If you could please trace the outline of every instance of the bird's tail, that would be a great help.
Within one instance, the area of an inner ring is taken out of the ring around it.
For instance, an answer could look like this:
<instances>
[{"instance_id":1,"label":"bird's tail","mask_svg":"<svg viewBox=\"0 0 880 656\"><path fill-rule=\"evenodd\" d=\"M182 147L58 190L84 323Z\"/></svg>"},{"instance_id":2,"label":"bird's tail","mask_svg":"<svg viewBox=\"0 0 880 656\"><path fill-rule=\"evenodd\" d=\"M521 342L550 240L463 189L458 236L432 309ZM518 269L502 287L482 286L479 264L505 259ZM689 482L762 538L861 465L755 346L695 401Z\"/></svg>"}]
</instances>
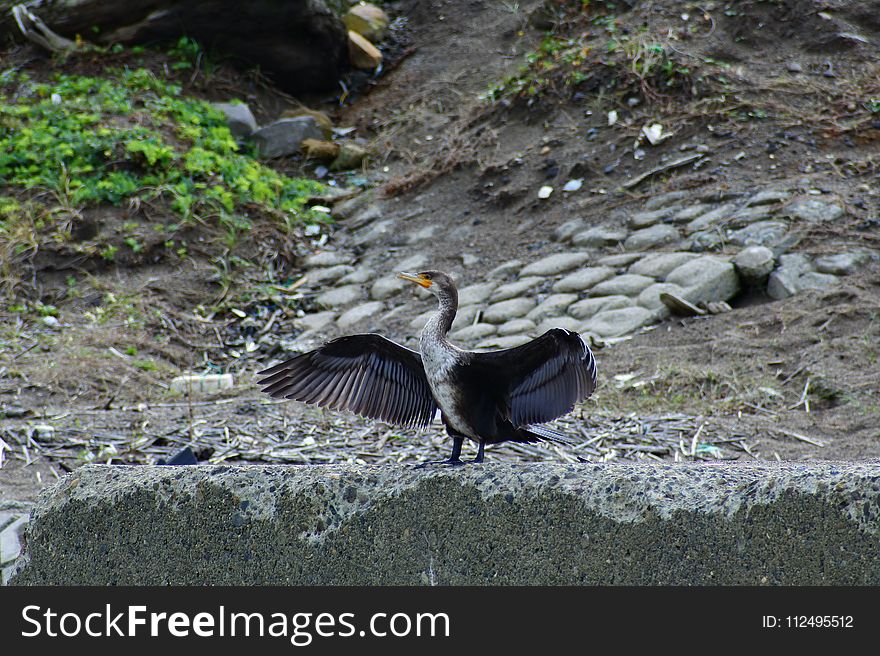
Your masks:
<instances>
[{"instance_id":1,"label":"bird's tail","mask_svg":"<svg viewBox=\"0 0 880 656\"><path fill-rule=\"evenodd\" d=\"M521 427L519 431L523 436L522 441L526 442L539 441L545 441L558 444L567 445L573 445L577 443L574 439L547 427L539 425L530 425Z\"/></svg>"}]
</instances>

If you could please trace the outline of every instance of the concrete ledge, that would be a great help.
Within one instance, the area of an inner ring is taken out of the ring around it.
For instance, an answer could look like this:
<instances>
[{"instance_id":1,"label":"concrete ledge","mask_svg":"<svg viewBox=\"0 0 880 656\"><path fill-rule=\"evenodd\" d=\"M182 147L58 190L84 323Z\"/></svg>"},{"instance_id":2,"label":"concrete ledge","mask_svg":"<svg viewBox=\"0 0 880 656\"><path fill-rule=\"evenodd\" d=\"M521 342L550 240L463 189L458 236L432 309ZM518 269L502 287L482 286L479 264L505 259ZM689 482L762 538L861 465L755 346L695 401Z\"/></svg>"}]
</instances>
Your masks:
<instances>
[{"instance_id":1,"label":"concrete ledge","mask_svg":"<svg viewBox=\"0 0 880 656\"><path fill-rule=\"evenodd\" d=\"M45 490L34 509L26 536L26 552L10 584L555 584L880 584L880 461L854 463L656 464L500 464L419 470L408 467L307 466L83 467Z\"/></svg>"}]
</instances>

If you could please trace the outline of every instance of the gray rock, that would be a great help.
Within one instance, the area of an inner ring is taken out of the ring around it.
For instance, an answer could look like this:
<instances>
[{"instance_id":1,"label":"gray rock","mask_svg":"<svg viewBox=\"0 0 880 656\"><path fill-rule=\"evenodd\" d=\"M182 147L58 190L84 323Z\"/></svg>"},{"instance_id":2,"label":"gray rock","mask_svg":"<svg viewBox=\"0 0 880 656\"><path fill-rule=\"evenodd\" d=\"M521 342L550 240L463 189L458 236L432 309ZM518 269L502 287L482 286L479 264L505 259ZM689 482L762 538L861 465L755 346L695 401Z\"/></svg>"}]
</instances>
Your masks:
<instances>
[{"instance_id":1,"label":"gray rock","mask_svg":"<svg viewBox=\"0 0 880 656\"><path fill-rule=\"evenodd\" d=\"M345 276L338 281L339 285L356 284L362 284L374 279L375 275L374 271L369 267L361 266Z\"/></svg>"},{"instance_id":2,"label":"gray rock","mask_svg":"<svg viewBox=\"0 0 880 656\"><path fill-rule=\"evenodd\" d=\"M353 242L356 246L365 246L375 244L379 242L390 242L389 238L394 232L395 221L392 219L386 219L372 224L363 229L358 231L356 235L354 235Z\"/></svg>"},{"instance_id":3,"label":"gray rock","mask_svg":"<svg viewBox=\"0 0 880 656\"><path fill-rule=\"evenodd\" d=\"M324 311L315 313L308 314L295 320L295 324L300 328L304 330L313 331L321 330L333 322L336 317L336 312L332 311Z\"/></svg>"},{"instance_id":4,"label":"gray rock","mask_svg":"<svg viewBox=\"0 0 880 656\"><path fill-rule=\"evenodd\" d=\"M578 292L588 289L614 275L614 270L608 267L588 267L567 275L553 285L552 290L559 293Z\"/></svg>"},{"instance_id":5,"label":"gray rock","mask_svg":"<svg viewBox=\"0 0 880 656\"><path fill-rule=\"evenodd\" d=\"M450 339L454 341L460 341L469 342L484 338L495 333L497 329L496 326L486 323L478 323L458 329L449 335Z\"/></svg>"},{"instance_id":6,"label":"gray rock","mask_svg":"<svg viewBox=\"0 0 880 656\"><path fill-rule=\"evenodd\" d=\"M497 280L505 278L515 272L520 270L523 265L521 260L514 259L503 263L497 266L487 274L488 278Z\"/></svg>"},{"instance_id":7,"label":"gray rock","mask_svg":"<svg viewBox=\"0 0 880 656\"><path fill-rule=\"evenodd\" d=\"M329 283L334 283L340 280L354 271L354 267L347 265L342 264L324 268L315 268L306 273L309 285L325 285Z\"/></svg>"},{"instance_id":8,"label":"gray rock","mask_svg":"<svg viewBox=\"0 0 880 656\"><path fill-rule=\"evenodd\" d=\"M371 204L353 213L346 222L346 226L351 230L357 230L366 226L378 219L383 215L382 208L377 204Z\"/></svg>"},{"instance_id":9,"label":"gray rock","mask_svg":"<svg viewBox=\"0 0 880 656\"><path fill-rule=\"evenodd\" d=\"M784 238L788 231L788 227L787 223L779 221L760 221L744 227L730 233L729 238L731 243L739 245L752 246L772 246L778 243Z\"/></svg>"},{"instance_id":10,"label":"gray rock","mask_svg":"<svg viewBox=\"0 0 880 656\"><path fill-rule=\"evenodd\" d=\"M674 207L664 207L659 209L651 211L641 212L634 214L629 218L628 223L629 227L636 229L640 229L652 226L670 216L680 208Z\"/></svg>"},{"instance_id":11,"label":"gray rock","mask_svg":"<svg viewBox=\"0 0 880 656\"><path fill-rule=\"evenodd\" d=\"M402 260L398 261L393 265L393 269L398 272L403 271L416 272L423 269L429 261L429 257L424 253L415 253Z\"/></svg>"},{"instance_id":12,"label":"gray rock","mask_svg":"<svg viewBox=\"0 0 880 656\"><path fill-rule=\"evenodd\" d=\"M549 296L526 315L527 319L538 322L547 317L559 316L564 313L569 306L578 299L578 295L573 293L557 293Z\"/></svg>"},{"instance_id":13,"label":"gray rock","mask_svg":"<svg viewBox=\"0 0 880 656\"><path fill-rule=\"evenodd\" d=\"M512 282L501 285L491 294L490 299L492 302L501 301L517 297L533 289L546 280L542 277L533 276L529 277L521 278Z\"/></svg>"},{"instance_id":14,"label":"gray rock","mask_svg":"<svg viewBox=\"0 0 880 656\"><path fill-rule=\"evenodd\" d=\"M586 223L583 218L575 218L564 223L557 227L552 233L552 237L555 241L564 242L569 240L577 233L583 230L586 225Z\"/></svg>"},{"instance_id":15,"label":"gray rock","mask_svg":"<svg viewBox=\"0 0 880 656\"><path fill-rule=\"evenodd\" d=\"M460 307L452 325L452 330L457 330L473 324L475 321L479 312L478 306L474 305ZM432 313L437 311L435 308Z\"/></svg>"},{"instance_id":16,"label":"gray rock","mask_svg":"<svg viewBox=\"0 0 880 656\"><path fill-rule=\"evenodd\" d=\"M572 244L577 247L587 247L596 248L604 246L613 246L623 241L627 236L627 230L608 227L594 227L578 233L572 237Z\"/></svg>"},{"instance_id":17,"label":"gray rock","mask_svg":"<svg viewBox=\"0 0 880 656\"><path fill-rule=\"evenodd\" d=\"M568 314L582 321L590 318L602 311L625 308L633 305L633 300L628 297L619 295L617 296L607 296L584 299L572 304L568 309Z\"/></svg>"},{"instance_id":18,"label":"gray rock","mask_svg":"<svg viewBox=\"0 0 880 656\"><path fill-rule=\"evenodd\" d=\"M809 290L823 290L832 288L839 283L839 279L836 275L811 271L803 274L798 278L797 283L798 291Z\"/></svg>"},{"instance_id":19,"label":"gray rock","mask_svg":"<svg viewBox=\"0 0 880 656\"><path fill-rule=\"evenodd\" d=\"M407 233L406 240L408 244L414 244L426 241L435 237L440 232L440 226L436 224L430 224L411 232Z\"/></svg>"},{"instance_id":20,"label":"gray rock","mask_svg":"<svg viewBox=\"0 0 880 656\"><path fill-rule=\"evenodd\" d=\"M581 326L581 332L591 333L605 338L620 336L632 332L645 325L655 320L654 313L645 308L636 306L626 308L602 311L595 315Z\"/></svg>"},{"instance_id":21,"label":"gray rock","mask_svg":"<svg viewBox=\"0 0 880 656\"><path fill-rule=\"evenodd\" d=\"M308 268L335 266L350 263L353 259L352 255L343 251L324 251L310 255L303 260L304 266Z\"/></svg>"},{"instance_id":22,"label":"gray rock","mask_svg":"<svg viewBox=\"0 0 880 656\"><path fill-rule=\"evenodd\" d=\"M751 246L744 249L733 258L734 265L740 277L746 284L754 286L763 284L773 269L775 264L774 254L770 249L763 246Z\"/></svg>"},{"instance_id":23,"label":"gray rock","mask_svg":"<svg viewBox=\"0 0 880 656\"><path fill-rule=\"evenodd\" d=\"M315 299L318 305L327 308L338 308L355 302L362 299L365 291L361 285L347 285L329 290L319 295Z\"/></svg>"},{"instance_id":24,"label":"gray rock","mask_svg":"<svg viewBox=\"0 0 880 656\"><path fill-rule=\"evenodd\" d=\"M370 290L370 297L375 300L385 300L399 293L412 284L400 278L396 275L386 275L375 280Z\"/></svg>"},{"instance_id":25,"label":"gray rock","mask_svg":"<svg viewBox=\"0 0 880 656\"><path fill-rule=\"evenodd\" d=\"M569 316L558 316L546 318L537 325L534 331L536 335L540 335L551 329L560 328L576 332L581 328L582 321Z\"/></svg>"},{"instance_id":26,"label":"gray rock","mask_svg":"<svg viewBox=\"0 0 880 656\"><path fill-rule=\"evenodd\" d=\"M359 305L344 312L336 321L337 325L342 329L347 329L367 319L375 316L384 309L384 304L380 301L373 301Z\"/></svg>"},{"instance_id":27,"label":"gray rock","mask_svg":"<svg viewBox=\"0 0 880 656\"><path fill-rule=\"evenodd\" d=\"M489 283L479 283L463 287L459 291L459 304L463 306L482 303L489 299L492 293L497 287L496 283L487 282Z\"/></svg>"},{"instance_id":28,"label":"gray rock","mask_svg":"<svg viewBox=\"0 0 880 656\"><path fill-rule=\"evenodd\" d=\"M798 282L803 275L813 270L813 265L810 257L802 253L792 253L779 256L779 266L769 275L767 286L768 295L773 299L780 300L796 294L800 289Z\"/></svg>"},{"instance_id":29,"label":"gray rock","mask_svg":"<svg viewBox=\"0 0 880 656\"><path fill-rule=\"evenodd\" d=\"M753 195L746 203L747 206L754 206L778 203L783 202L789 198L791 194L789 192L776 190L764 190Z\"/></svg>"},{"instance_id":30,"label":"gray rock","mask_svg":"<svg viewBox=\"0 0 880 656\"><path fill-rule=\"evenodd\" d=\"M672 191L656 196L647 200L644 204L645 210L655 210L670 205L671 205L688 197L688 192L684 191Z\"/></svg>"},{"instance_id":31,"label":"gray rock","mask_svg":"<svg viewBox=\"0 0 880 656\"><path fill-rule=\"evenodd\" d=\"M628 250L643 250L652 248L661 245L676 242L681 239L681 235L675 227L667 224L659 224L650 227L635 231L624 241L624 247Z\"/></svg>"},{"instance_id":32,"label":"gray rock","mask_svg":"<svg viewBox=\"0 0 880 656\"><path fill-rule=\"evenodd\" d=\"M316 120L310 116L301 116L293 118L283 118L259 129L251 135L259 156L266 158L272 158L296 154L300 152L302 141L309 138L321 140L324 136Z\"/></svg>"},{"instance_id":33,"label":"gray rock","mask_svg":"<svg viewBox=\"0 0 880 656\"><path fill-rule=\"evenodd\" d=\"M684 264L672 271L666 278L666 282L674 284L685 289L683 298L693 304L716 301L726 301L732 298L740 289L739 277L732 263L713 256L703 256Z\"/></svg>"},{"instance_id":34,"label":"gray rock","mask_svg":"<svg viewBox=\"0 0 880 656\"><path fill-rule=\"evenodd\" d=\"M863 252L853 252L851 253L842 253L834 255L818 257L815 261L816 270L822 273L840 275L851 275L871 258L868 254Z\"/></svg>"},{"instance_id":35,"label":"gray rock","mask_svg":"<svg viewBox=\"0 0 880 656\"><path fill-rule=\"evenodd\" d=\"M680 210L671 216L670 219L673 222L689 222L711 210L712 206L704 203L699 203Z\"/></svg>"},{"instance_id":36,"label":"gray rock","mask_svg":"<svg viewBox=\"0 0 880 656\"><path fill-rule=\"evenodd\" d=\"M795 201L787 206L786 210L792 217L813 223L833 221L840 217L844 214L844 208L837 203L820 200L813 198L804 198Z\"/></svg>"},{"instance_id":37,"label":"gray rock","mask_svg":"<svg viewBox=\"0 0 880 656\"><path fill-rule=\"evenodd\" d=\"M507 336L499 336L491 337L480 342L474 348L478 350L498 350L512 348L529 342L532 338L526 335L509 335Z\"/></svg>"},{"instance_id":38,"label":"gray rock","mask_svg":"<svg viewBox=\"0 0 880 656\"><path fill-rule=\"evenodd\" d=\"M665 316L669 311L658 296L662 293L666 293L681 296L685 295L685 290L678 285L670 283L663 282L653 284L643 290L639 295L637 299L637 305L659 313Z\"/></svg>"},{"instance_id":39,"label":"gray rock","mask_svg":"<svg viewBox=\"0 0 880 656\"><path fill-rule=\"evenodd\" d=\"M625 267L630 265L643 257L644 253L618 253L616 254L608 255L601 258L596 261L596 265L600 266L616 268Z\"/></svg>"},{"instance_id":40,"label":"gray rock","mask_svg":"<svg viewBox=\"0 0 880 656\"><path fill-rule=\"evenodd\" d=\"M729 223L730 227L740 227L768 219L773 215L773 211L769 208L765 206L755 206L740 209L731 215Z\"/></svg>"},{"instance_id":41,"label":"gray rock","mask_svg":"<svg viewBox=\"0 0 880 656\"><path fill-rule=\"evenodd\" d=\"M497 332L498 336L507 336L516 334L529 333L534 332L536 325L534 321L526 318L514 319L505 323L500 325Z\"/></svg>"},{"instance_id":42,"label":"gray rock","mask_svg":"<svg viewBox=\"0 0 880 656\"><path fill-rule=\"evenodd\" d=\"M502 301L489 306L483 313L483 321L487 323L496 324L501 324L513 319L523 317L536 306L536 302L530 298L524 298L520 297Z\"/></svg>"},{"instance_id":43,"label":"gray rock","mask_svg":"<svg viewBox=\"0 0 880 656\"><path fill-rule=\"evenodd\" d=\"M629 267L628 273L662 279L677 267L699 256L696 254L688 252L665 252L647 255L640 260Z\"/></svg>"},{"instance_id":44,"label":"gray rock","mask_svg":"<svg viewBox=\"0 0 880 656\"><path fill-rule=\"evenodd\" d=\"M246 138L252 135L258 128L257 123L248 105L243 103L228 103L218 102L211 105L224 114L226 118L227 124L233 137L238 140Z\"/></svg>"},{"instance_id":45,"label":"gray rock","mask_svg":"<svg viewBox=\"0 0 880 656\"><path fill-rule=\"evenodd\" d=\"M698 232L691 234L691 250L698 253L713 250L721 250L725 244L725 237L723 233L719 228Z\"/></svg>"},{"instance_id":46,"label":"gray rock","mask_svg":"<svg viewBox=\"0 0 880 656\"><path fill-rule=\"evenodd\" d=\"M636 296L647 287L655 282L654 278L633 274L624 274L613 277L598 284L591 288L589 292L591 296Z\"/></svg>"},{"instance_id":47,"label":"gray rock","mask_svg":"<svg viewBox=\"0 0 880 656\"><path fill-rule=\"evenodd\" d=\"M581 266L589 260L590 254L583 252L569 252L551 255L530 264L523 268L520 272L520 276L524 277L533 276L551 276L566 272Z\"/></svg>"},{"instance_id":48,"label":"gray rock","mask_svg":"<svg viewBox=\"0 0 880 656\"><path fill-rule=\"evenodd\" d=\"M736 205L731 203L726 203L702 215L687 224L687 231L692 232L701 231L729 218L736 211Z\"/></svg>"},{"instance_id":49,"label":"gray rock","mask_svg":"<svg viewBox=\"0 0 880 656\"><path fill-rule=\"evenodd\" d=\"M436 311L436 309L431 309L420 314L411 320L408 325L411 330L422 330L427 322ZM460 317L461 313L460 311L456 317L456 321ZM463 327L468 324L462 324L461 327Z\"/></svg>"}]
</instances>

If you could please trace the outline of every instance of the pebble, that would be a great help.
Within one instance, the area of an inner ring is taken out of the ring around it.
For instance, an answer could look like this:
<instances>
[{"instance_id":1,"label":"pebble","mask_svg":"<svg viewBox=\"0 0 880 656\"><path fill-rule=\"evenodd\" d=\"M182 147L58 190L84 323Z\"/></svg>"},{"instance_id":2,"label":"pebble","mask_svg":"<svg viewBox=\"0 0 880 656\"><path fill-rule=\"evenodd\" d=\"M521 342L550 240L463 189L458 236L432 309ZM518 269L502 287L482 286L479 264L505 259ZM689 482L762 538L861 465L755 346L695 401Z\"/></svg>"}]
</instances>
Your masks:
<instances>
[{"instance_id":1,"label":"pebble","mask_svg":"<svg viewBox=\"0 0 880 656\"><path fill-rule=\"evenodd\" d=\"M708 212L712 206L707 204L699 203L682 209L671 216L670 219L673 222L688 222Z\"/></svg>"},{"instance_id":2,"label":"pebble","mask_svg":"<svg viewBox=\"0 0 880 656\"><path fill-rule=\"evenodd\" d=\"M733 203L726 203L702 215L690 222L686 227L689 232L701 231L729 217L735 211L736 207Z\"/></svg>"},{"instance_id":3,"label":"pebble","mask_svg":"<svg viewBox=\"0 0 880 656\"><path fill-rule=\"evenodd\" d=\"M407 234L406 238L407 244L413 244L429 240L435 237L440 230L440 226L434 224L428 225Z\"/></svg>"},{"instance_id":4,"label":"pebble","mask_svg":"<svg viewBox=\"0 0 880 656\"><path fill-rule=\"evenodd\" d=\"M568 309L568 313L572 316L578 319L583 320L589 319L598 313L605 310L619 309L632 306L634 301L626 296L616 295L584 299L572 304Z\"/></svg>"},{"instance_id":5,"label":"pebble","mask_svg":"<svg viewBox=\"0 0 880 656\"><path fill-rule=\"evenodd\" d=\"M536 306L536 302L529 298L520 297L502 301L489 306L483 313L483 319L486 323L497 324L505 323L511 319L523 317Z\"/></svg>"},{"instance_id":6,"label":"pebble","mask_svg":"<svg viewBox=\"0 0 880 656\"><path fill-rule=\"evenodd\" d=\"M759 246L772 246L776 244L785 237L788 231L788 225L780 221L760 221L747 226L738 230L732 231L729 235L729 241L734 244L748 246L756 245Z\"/></svg>"},{"instance_id":7,"label":"pebble","mask_svg":"<svg viewBox=\"0 0 880 656\"><path fill-rule=\"evenodd\" d=\"M575 218L562 224L555 229L552 234L552 238L556 241L562 242L570 240L574 235L582 230L587 225L583 218Z\"/></svg>"},{"instance_id":8,"label":"pebble","mask_svg":"<svg viewBox=\"0 0 880 656\"><path fill-rule=\"evenodd\" d=\"M475 321L479 313L479 309L477 305L471 305L460 308L453 322L452 327L453 330L457 330L473 324ZM432 313L437 311L433 310ZM424 321L422 325L424 327Z\"/></svg>"},{"instance_id":9,"label":"pebble","mask_svg":"<svg viewBox=\"0 0 880 656\"><path fill-rule=\"evenodd\" d=\"M749 246L736 255L733 259L734 265L741 279L746 283L753 286L762 284L774 268L775 263L774 254L769 248L762 246Z\"/></svg>"},{"instance_id":10,"label":"pebble","mask_svg":"<svg viewBox=\"0 0 880 656\"><path fill-rule=\"evenodd\" d=\"M502 301L520 296L536 287L546 279L544 278L535 276L522 278L513 282L500 285L490 296L491 302Z\"/></svg>"},{"instance_id":11,"label":"pebble","mask_svg":"<svg viewBox=\"0 0 880 656\"><path fill-rule=\"evenodd\" d=\"M449 335L450 339L457 341L472 341L484 338L495 333L497 328L493 325L486 323L478 323L458 329Z\"/></svg>"},{"instance_id":12,"label":"pebble","mask_svg":"<svg viewBox=\"0 0 880 656\"><path fill-rule=\"evenodd\" d=\"M463 287L459 291L459 304L463 306L482 303L488 300L492 293L498 286L494 283L478 283Z\"/></svg>"},{"instance_id":13,"label":"pebble","mask_svg":"<svg viewBox=\"0 0 880 656\"><path fill-rule=\"evenodd\" d=\"M336 321L337 325L342 329L347 329L365 320L376 315L384 309L384 304L380 301L371 301L350 309L343 313Z\"/></svg>"},{"instance_id":14,"label":"pebble","mask_svg":"<svg viewBox=\"0 0 880 656\"><path fill-rule=\"evenodd\" d=\"M319 267L328 267L350 263L353 259L352 255L343 251L324 251L307 256L303 262L304 266L308 268Z\"/></svg>"},{"instance_id":15,"label":"pebble","mask_svg":"<svg viewBox=\"0 0 880 656\"><path fill-rule=\"evenodd\" d=\"M501 336L505 336L524 333L534 333L536 326L535 321L525 318L514 319L498 326L497 334Z\"/></svg>"},{"instance_id":16,"label":"pebble","mask_svg":"<svg viewBox=\"0 0 880 656\"><path fill-rule=\"evenodd\" d=\"M576 233L572 238L572 244L577 247L590 247L613 246L625 240L627 236L627 230L608 227L595 227L584 231Z\"/></svg>"},{"instance_id":17,"label":"pebble","mask_svg":"<svg viewBox=\"0 0 880 656\"><path fill-rule=\"evenodd\" d=\"M557 293L549 296L526 315L526 318L536 322L548 317L557 316L561 314L574 302L578 300L578 295L573 293Z\"/></svg>"},{"instance_id":18,"label":"pebble","mask_svg":"<svg viewBox=\"0 0 880 656\"><path fill-rule=\"evenodd\" d=\"M816 270L822 273L841 275L848 275L852 274L860 267L868 261L871 257L866 253L842 253L834 255L817 257L815 261Z\"/></svg>"},{"instance_id":19,"label":"pebble","mask_svg":"<svg viewBox=\"0 0 880 656\"><path fill-rule=\"evenodd\" d=\"M712 250L720 250L724 247L725 241L725 237L719 229L696 232L691 235L691 250L695 252L700 252Z\"/></svg>"},{"instance_id":20,"label":"pebble","mask_svg":"<svg viewBox=\"0 0 880 656\"><path fill-rule=\"evenodd\" d=\"M339 287L324 292L316 297L317 304L326 308L337 308L352 303L361 299L363 295L363 287L360 285L348 285Z\"/></svg>"},{"instance_id":21,"label":"pebble","mask_svg":"<svg viewBox=\"0 0 880 656\"><path fill-rule=\"evenodd\" d=\"M607 267L588 267L567 275L553 285L552 290L559 293L578 292L586 290L614 275L614 269Z\"/></svg>"},{"instance_id":22,"label":"pebble","mask_svg":"<svg viewBox=\"0 0 880 656\"><path fill-rule=\"evenodd\" d=\"M332 311L323 311L315 313L309 314L295 320L295 324L300 328L304 330L319 330L325 327L335 320L336 316L336 312Z\"/></svg>"},{"instance_id":23,"label":"pebble","mask_svg":"<svg viewBox=\"0 0 880 656\"><path fill-rule=\"evenodd\" d=\"M735 227L738 227L758 221L762 221L771 217L773 213L771 209L765 206L755 206L741 209L734 213L730 218L730 224Z\"/></svg>"},{"instance_id":24,"label":"pebble","mask_svg":"<svg viewBox=\"0 0 880 656\"><path fill-rule=\"evenodd\" d=\"M607 310L600 312L581 325L581 332L587 332L603 337L615 337L629 333L653 321L655 317L653 312L645 308L637 306L632 306L627 308Z\"/></svg>"},{"instance_id":25,"label":"pebble","mask_svg":"<svg viewBox=\"0 0 880 656\"><path fill-rule=\"evenodd\" d=\"M680 208L674 207L665 207L654 211L640 212L632 215L629 219L628 223L631 228L639 229L651 226L670 216Z\"/></svg>"},{"instance_id":26,"label":"pebble","mask_svg":"<svg viewBox=\"0 0 880 656\"><path fill-rule=\"evenodd\" d=\"M214 108L220 111L225 115L230 132L235 139L240 139L251 136L258 128L256 120L247 104L241 103L233 103L217 102L211 104Z\"/></svg>"},{"instance_id":27,"label":"pebble","mask_svg":"<svg viewBox=\"0 0 880 656\"><path fill-rule=\"evenodd\" d=\"M590 254L583 252L570 252L557 254L545 257L524 267L520 272L520 276L524 277L533 276L548 276L555 275L569 271L582 265L589 260Z\"/></svg>"},{"instance_id":28,"label":"pebble","mask_svg":"<svg viewBox=\"0 0 880 656\"><path fill-rule=\"evenodd\" d=\"M659 311L665 316L668 310L658 296L662 293L667 293L682 297L686 291L678 285L661 281L660 283L655 283L644 289L639 295L637 299L637 304L642 307L655 311Z\"/></svg>"},{"instance_id":29,"label":"pebble","mask_svg":"<svg viewBox=\"0 0 880 656\"><path fill-rule=\"evenodd\" d=\"M752 195L745 204L748 206L755 206L783 202L790 198L790 193L785 191L771 190L765 190Z\"/></svg>"},{"instance_id":30,"label":"pebble","mask_svg":"<svg viewBox=\"0 0 880 656\"><path fill-rule=\"evenodd\" d=\"M666 252L662 253L649 254L630 266L628 272L634 274L662 279L676 268L689 261L699 256L696 254L688 252Z\"/></svg>"},{"instance_id":31,"label":"pebble","mask_svg":"<svg viewBox=\"0 0 880 656\"><path fill-rule=\"evenodd\" d=\"M501 279L506 277L522 268L523 264L521 260L515 259L503 263L497 266L488 273L486 277L493 279Z\"/></svg>"},{"instance_id":32,"label":"pebble","mask_svg":"<svg viewBox=\"0 0 880 656\"><path fill-rule=\"evenodd\" d=\"M344 264L323 268L315 268L307 272L308 283L312 285L317 285L321 284L334 283L354 271L354 267Z\"/></svg>"},{"instance_id":33,"label":"pebble","mask_svg":"<svg viewBox=\"0 0 880 656\"><path fill-rule=\"evenodd\" d=\"M413 272L423 269L427 264L429 260L428 256L423 253L416 253L406 258L395 263L393 268L398 272L403 271Z\"/></svg>"},{"instance_id":34,"label":"pebble","mask_svg":"<svg viewBox=\"0 0 880 656\"><path fill-rule=\"evenodd\" d=\"M385 300L397 294L412 284L400 278L396 275L387 275L376 280L371 287L370 292L370 297L375 300Z\"/></svg>"},{"instance_id":35,"label":"pebble","mask_svg":"<svg viewBox=\"0 0 880 656\"><path fill-rule=\"evenodd\" d=\"M395 222L391 219L386 219L371 225L366 229L360 231L354 236L353 243L357 246L361 247L373 244L381 241L385 242L389 241L389 235L392 233Z\"/></svg>"},{"instance_id":36,"label":"pebble","mask_svg":"<svg viewBox=\"0 0 880 656\"><path fill-rule=\"evenodd\" d=\"M686 300L696 305L702 302L721 301L726 301L732 298L740 289L740 283L739 278L732 263L713 256L702 256L684 264L672 271L666 278L666 282L675 284L685 289L683 296Z\"/></svg>"},{"instance_id":37,"label":"pebble","mask_svg":"<svg viewBox=\"0 0 880 656\"><path fill-rule=\"evenodd\" d=\"M266 158L272 158L296 154L300 152L302 141L309 138L319 140L323 139L323 134L315 118L308 116L300 116L293 118L283 118L276 121L255 131L251 136L259 156Z\"/></svg>"},{"instance_id":38,"label":"pebble","mask_svg":"<svg viewBox=\"0 0 880 656\"><path fill-rule=\"evenodd\" d=\"M362 284L372 280L375 276L374 271L368 267L359 267L339 280L338 282L340 285L355 284Z\"/></svg>"},{"instance_id":39,"label":"pebble","mask_svg":"<svg viewBox=\"0 0 880 656\"><path fill-rule=\"evenodd\" d=\"M624 267L628 266L643 257L644 253L620 253L616 254L608 255L597 260L596 264L603 266L615 268Z\"/></svg>"},{"instance_id":40,"label":"pebble","mask_svg":"<svg viewBox=\"0 0 880 656\"><path fill-rule=\"evenodd\" d=\"M660 245L680 241L681 235L675 227L667 224L659 224L650 227L635 231L624 241L624 247L628 250L643 250L652 248Z\"/></svg>"},{"instance_id":41,"label":"pebble","mask_svg":"<svg viewBox=\"0 0 880 656\"><path fill-rule=\"evenodd\" d=\"M810 198L795 201L788 205L786 209L789 214L795 218L801 219L810 222L825 222L832 221L840 217L844 214L844 208L838 204Z\"/></svg>"},{"instance_id":42,"label":"pebble","mask_svg":"<svg viewBox=\"0 0 880 656\"><path fill-rule=\"evenodd\" d=\"M689 192L683 191L672 191L654 197L646 201L644 204L645 210L654 210L677 202L687 198Z\"/></svg>"},{"instance_id":43,"label":"pebble","mask_svg":"<svg viewBox=\"0 0 880 656\"><path fill-rule=\"evenodd\" d=\"M655 282L654 278L633 274L622 274L604 281L594 286L590 291L590 295L595 296L614 296L618 295L627 296L636 296L647 287Z\"/></svg>"}]
</instances>

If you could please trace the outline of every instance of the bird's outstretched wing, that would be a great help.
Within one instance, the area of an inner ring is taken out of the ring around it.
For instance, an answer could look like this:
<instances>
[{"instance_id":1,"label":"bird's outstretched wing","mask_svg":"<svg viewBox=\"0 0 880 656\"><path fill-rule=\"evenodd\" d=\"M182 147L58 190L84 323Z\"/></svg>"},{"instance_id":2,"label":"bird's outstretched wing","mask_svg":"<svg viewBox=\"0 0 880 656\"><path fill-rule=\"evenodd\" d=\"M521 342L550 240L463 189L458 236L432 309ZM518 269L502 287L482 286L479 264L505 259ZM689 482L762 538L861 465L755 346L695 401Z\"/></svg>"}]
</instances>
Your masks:
<instances>
[{"instance_id":1,"label":"bird's outstretched wing","mask_svg":"<svg viewBox=\"0 0 880 656\"><path fill-rule=\"evenodd\" d=\"M419 354L377 334L361 334L338 338L315 350L298 355L282 363L258 373L263 391L277 398L287 398L338 410L346 410L368 417L408 426L426 426L432 421L437 409Z\"/></svg>"},{"instance_id":2,"label":"bird's outstretched wing","mask_svg":"<svg viewBox=\"0 0 880 656\"><path fill-rule=\"evenodd\" d=\"M597 378L596 362L588 346L577 333L555 327L530 342L514 348L492 352L474 353L472 362L487 375L496 378L495 384L505 384L506 398L502 400L509 410L509 418L514 427L546 422L570 412L576 403L589 397L595 389ZM498 376L504 376L505 380L497 380Z\"/></svg>"}]
</instances>

